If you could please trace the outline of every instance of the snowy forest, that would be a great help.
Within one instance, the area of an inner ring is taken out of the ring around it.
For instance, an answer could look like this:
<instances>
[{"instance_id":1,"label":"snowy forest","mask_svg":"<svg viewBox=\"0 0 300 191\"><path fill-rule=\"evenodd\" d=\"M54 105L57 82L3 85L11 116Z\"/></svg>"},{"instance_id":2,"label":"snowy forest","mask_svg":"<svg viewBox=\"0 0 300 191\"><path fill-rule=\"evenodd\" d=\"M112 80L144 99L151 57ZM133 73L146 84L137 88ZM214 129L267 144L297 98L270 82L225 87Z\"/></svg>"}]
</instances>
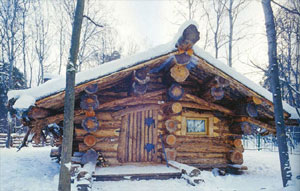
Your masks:
<instances>
[{"instance_id":1,"label":"snowy forest","mask_svg":"<svg viewBox=\"0 0 300 191\"><path fill-rule=\"evenodd\" d=\"M291 164L293 177L288 177L290 172L282 172L282 158L278 159L278 155L282 150L278 147L282 142L273 134L266 135L262 133L246 135L238 138L243 145L244 161L248 167L244 175L238 175L235 171L233 177L225 175L228 171L213 168L211 172L202 172L194 176L202 179L191 178L189 174L178 180L162 180L158 183L154 180L130 181L125 178L112 187L109 181L105 182L94 182L93 190L119 190L121 185L126 190L149 190L152 183L157 190L170 190L166 185L172 184L174 190L232 190L253 190L249 182L254 182L258 179L267 178L263 187L261 180L255 184L257 190L281 190L281 176L285 176L293 180L292 185L288 191L296 190L299 186L300 173L299 168L300 139L300 0L168 0L162 1L112 0L85 0L82 18L81 31L75 73L83 72L105 64L108 68L109 62L118 60L132 56L173 40L178 29L183 23L191 21L197 23L200 34L200 40L195 44L231 68L273 93L273 99L277 98L275 90L280 90L281 99L294 108L298 118L285 129L287 137L287 150L283 151L284 155L291 155L287 162ZM0 112L0 145L11 149L0 148L0 167L1 171L0 182L0 190L28 190L24 186L26 180L19 183L10 183L6 186L1 186L11 178L14 177L13 173L27 166L21 176L31 176L29 167L24 162L20 162L24 156L35 169L32 183L44 184L46 189L41 189L36 185L31 190L57 190L60 165L50 160L49 153L53 144L53 134L42 143L42 147L32 147L26 148L23 138L28 129L22 118L27 120L28 116L24 116L23 110L15 110L13 105L16 99L9 100L8 92L14 90L23 90L38 87L54 79L64 78L70 69L68 65L71 59L70 52L73 25L75 21L76 0L0 0ZM269 64L270 48L266 11L261 2L271 2L275 24L279 87L274 88L274 64ZM234 176L245 176L244 184L252 189L245 189L239 185L229 183L241 180ZM174 159L174 166L183 171L190 171L192 167L178 166ZM274 117L274 126L280 126L285 121L278 121L281 115ZM37 154L38 163L48 162L41 169L34 161ZM24 148L20 152L16 153L15 147ZM68 169L67 162L62 161L64 168ZM262 163L260 167L256 162L257 157ZM6 165L13 165L11 173ZM274 101L274 115L277 115L276 106ZM279 184L273 185L272 180L278 180ZM222 176L221 180L213 179L217 176ZM207 128L203 122L202 132ZM39 170L46 171L44 175L40 174ZM135 167L122 169L131 171ZM217 188L211 189L214 184L218 184ZM166 173L176 173L168 169ZM168 166L166 152L164 157ZM72 190L83 189L75 188L72 184ZM289 183L283 182L284 188ZM53 129L58 128L54 122ZM38 180L40 176L44 176L42 180ZM269 174L268 178L262 175ZM102 157L97 155L97 160ZM240 164L239 170L243 168ZM6 178L1 177L7 174Z\"/></svg>"}]
</instances>

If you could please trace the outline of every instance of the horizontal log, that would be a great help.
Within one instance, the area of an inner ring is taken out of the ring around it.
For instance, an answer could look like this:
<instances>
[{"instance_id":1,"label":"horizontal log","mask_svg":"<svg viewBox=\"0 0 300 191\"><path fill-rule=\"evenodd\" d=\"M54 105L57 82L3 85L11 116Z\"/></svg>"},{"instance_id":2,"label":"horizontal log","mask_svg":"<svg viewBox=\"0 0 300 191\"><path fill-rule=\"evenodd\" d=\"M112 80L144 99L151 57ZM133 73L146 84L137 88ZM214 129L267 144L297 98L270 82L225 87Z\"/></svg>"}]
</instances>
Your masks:
<instances>
[{"instance_id":1,"label":"horizontal log","mask_svg":"<svg viewBox=\"0 0 300 191\"><path fill-rule=\"evenodd\" d=\"M120 129L110 129L106 130L99 130L95 132L91 132L91 134L99 138L111 137L118 136L119 134ZM87 134L88 134L88 132L82 129L75 128L76 137L77 136L83 136Z\"/></svg>"},{"instance_id":2,"label":"horizontal log","mask_svg":"<svg viewBox=\"0 0 300 191\"><path fill-rule=\"evenodd\" d=\"M113 108L113 107L129 104L127 103L132 102L134 103L138 100L142 101L142 102L147 100L148 98L155 97L159 95L164 93L166 91L164 90L160 90L153 92L149 92L145 94L142 96L137 96L139 97L133 96L129 97L104 103L99 105L98 109L109 108Z\"/></svg>"},{"instance_id":3,"label":"horizontal log","mask_svg":"<svg viewBox=\"0 0 300 191\"><path fill-rule=\"evenodd\" d=\"M183 95L196 103L206 106L207 106L213 109L214 110L222 112L226 114L233 115L235 114L231 111L231 110L224 107L223 106L208 102L203 99L193 95L186 93Z\"/></svg>"},{"instance_id":4,"label":"horizontal log","mask_svg":"<svg viewBox=\"0 0 300 191\"><path fill-rule=\"evenodd\" d=\"M207 144L222 145L226 146L225 140L222 136L222 138L217 137L203 137L188 135L190 136L177 136L176 138L178 143L188 143L203 144Z\"/></svg>"},{"instance_id":5,"label":"horizontal log","mask_svg":"<svg viewBox=\"0 0 300 191\"><path fill-rule=\"evenodd\" d=\"M186 108L190 108L204 110L211 110L213 109L207 106L202 105L192 102L182 102L181 100L180 104L181 102L182 107Z\"/></svg>"},{"instance_id":6,"label":"horizontal log","mask_svg":"<svg viewBox=\"0 0 300 191\"><path fill-rule=\"evenodd\" d=\"M39 119L44 118L50 115L51 112L49 110L41 108L36 107L32 107L29 111L28 113L28 117L34 119Z\"/></svg>"},{"instance_id":7,"label":"horizontal log","mask_svg":"<svg viewBox=\"0 0 300 191\"><path fill-rule=\"evenodd\" d=\"M271 132L273 133L277 132L276 131L275 127L272 126L268 124L252 118L250 117L241 117L236 119L235 120L235 121L240 122L247 122L258 126L262 128L266 129Z\"/></svg>"},{"instance_id":8,"label":"horizontal log","mask_svg":"<svg viewBox=\"0 0 300 191\"><path fill-rule=\"evenodd\" d=\"M102 155L105 159L108 158L117 158L117 152L113 152L105 151L107 152L102 151L101 153Z\"/></svg>"},{"instance_id":9,"label":"horizontal log","mask_svg":"<svg viewBox=\"0 0 300 191\"><path fill-rule=\"evenodd\" d=\"M188 143L186 144L182 144L180 145L176 148L177 152L194 152L211 153L225 153L229 151L230 149L229 147L223 146L205 145L201 145Z\"/></svg>"},{"instance_id":10,"label":"horizontal log","mask_svg":"<svg viewBox=\"0 0 300 191\"><path fill-rule=\"evenodd\" d=\"M191 152L177 152L177 157L182 157L197 158L224 158L226 154L224 153L207 153Z\"/></svg>"},{"instance_id":11,"label":"horizontal log","mask_svg":"<svg viewBox=\"0 0 300 191\"><path fill-rule=\"evenodd\" d=\"M197 158L181 157L177 157L176 160L177 161L181 163L188 164L211 164L209 165L218 164L222 164L227 163L227 159L225 158Z\"/></svg>"},{"instance_id":12,"label":"horizontal log","mask_svg":"<svg viewBox=\"0 0 300 191\"><path fill-rule=\"evenodd\" d=\"M99 122L104 121L112 121L116 120L116 119L112 117L112 113L110 112L100 112L96 111L95 114L95 116ZM74 124L80 124L87 116L84 112L86 112L85 110L81 110L81 111L85 111L81 113L82 114L76 115L74 117ZM75 110L75 114L77 111L79 114L79 111L77 110ZM86 115L83 115L84 114ZM63 118L62 119L63 121Z\"/></svg>"},{"instance_id":13,"label":"horizontal log","mask_svg":"<svg viewBox=\"0 0 300 191\"><path fill-rule=\"evenodd\" d=\"M100 137L102 138L96 137L96 142L117 142L119 138L118 136L113 136L111 137ZM78 141L83 142L84 138L84 134L83 136L78 136L76 133L75 140Z\"/></svg>"},{"instance_id":14,"label":"horizontal log","mask_svg":"<svg viewBox=\"0 0 300 191\"><path fill-rule=\"evenodd\" d=\"M89 150L91 148L92 148L96 151L105 152L117 152L117 151L118 144L116 143L109 143L103 142L99 142L94 145L95 146L90 147L86 145L83 143L79 143L78 148L79 148L79 152L83 152Z\"/></svg>"}]
</instances>

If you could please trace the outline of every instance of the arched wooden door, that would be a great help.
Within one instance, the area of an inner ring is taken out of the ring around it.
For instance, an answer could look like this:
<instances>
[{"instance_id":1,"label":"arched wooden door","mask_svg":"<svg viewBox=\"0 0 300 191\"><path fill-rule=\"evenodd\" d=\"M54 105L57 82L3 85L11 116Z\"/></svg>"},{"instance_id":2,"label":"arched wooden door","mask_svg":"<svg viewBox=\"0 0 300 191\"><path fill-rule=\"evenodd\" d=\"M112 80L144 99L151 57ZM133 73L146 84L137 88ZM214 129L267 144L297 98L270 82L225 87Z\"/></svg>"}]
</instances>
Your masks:
<instances>
[{"instance_id":1,"label":"arched wooden door","mask_svg":"<svg viewBox=\"0 0 300 191\"><path fill-rule=\"evenodd\" d=\"M118 150L118 160L123 163L130 162L157 162L157 141L158 137L157 130L157 126L158 106L149 106L145 107L141 106L143 107L131 108L126 112L125 110L122 119L122 124L119 141Z\"/></svg>"}]
</instances>

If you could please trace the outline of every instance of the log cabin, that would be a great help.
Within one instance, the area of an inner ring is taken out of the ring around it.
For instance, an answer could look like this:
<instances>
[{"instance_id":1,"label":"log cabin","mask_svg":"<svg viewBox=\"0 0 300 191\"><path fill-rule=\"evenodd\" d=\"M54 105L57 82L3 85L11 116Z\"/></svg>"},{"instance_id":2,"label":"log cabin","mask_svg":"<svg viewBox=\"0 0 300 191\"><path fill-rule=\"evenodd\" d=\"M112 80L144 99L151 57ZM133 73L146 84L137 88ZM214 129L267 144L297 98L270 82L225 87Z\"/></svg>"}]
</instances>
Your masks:
<instances>
[{"instance_id":1,"label":"log cabin","mask_svg":"<svg viewBox=\"0 0 300 191\"><path fill-rule=\"evenodd\" d=\"M199 39L199 33L195 23L186 23L181 27L175 40L167 44L156 47L146 52L107 63L88 71L80 72L76 74L73 153L79 152L84 153L91 149L101 153L102 160L106 161L107 165L121 165L131 163L163 163L168 160L172 160L200 168L217 168L225 167L231 164L243 164L243 154L242 135L257 134L265 135L270 133L275 134L274 111L271 93L209 55L201 49L194 45ZM26 90L9 92L10 101L23 118L23 123L29 127L27 135L32 134L34 143L39 143L44 137L43 130L47 127L63 127L63 122L65 77L51 80L38 87ZM298 125L296 110L284 102L284 117L287 124ZM62 134L56 131L56 146L61 144Z\"/></svg>"}]
</instances>

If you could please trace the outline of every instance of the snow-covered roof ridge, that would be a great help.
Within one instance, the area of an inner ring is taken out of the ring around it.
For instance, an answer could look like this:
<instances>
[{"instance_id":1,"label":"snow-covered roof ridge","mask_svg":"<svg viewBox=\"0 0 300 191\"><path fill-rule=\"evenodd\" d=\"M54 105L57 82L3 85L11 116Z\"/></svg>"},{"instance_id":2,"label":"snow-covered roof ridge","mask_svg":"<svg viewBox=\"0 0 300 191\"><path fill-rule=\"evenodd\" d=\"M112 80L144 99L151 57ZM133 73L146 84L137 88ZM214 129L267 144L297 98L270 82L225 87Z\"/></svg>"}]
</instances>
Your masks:
<instances>
[{"instance_id":1,"label":"snow-covered roof ridge","mask_svg":"<svg viewBox=\"0 0 300 191\"><path fill-rule=\"evenodd\" d=\"M94 68L76 74L76 86L84 83L122 70L161 56L172 52L176 50L175 45L179 37L183 32L185 28L192 24L196 26L198 25L193 21L187 21L180 27L177 34L171 42L163 45L157 46L147 51L138 54L113 61L106 63ZM27 109L35 104L36 100L44 98L62 91L64 91L66 81L65 77L59 77L52 80L48 81L40 86L29 89L23 90L13 90L8 92L8 100L13 98L17 99L16 103L14 104L14 108L23 109ZM202 49L194 45L194 54L204 59L211 65L217 68L223 72L246 86L250 89L272 102L272 94L267 90L259 85L255 83L232 68L213 57ZM298 119L299 117L295 109L283 101L284 110L291 114L291 119Z\"/></svg>"}]
</instances>

